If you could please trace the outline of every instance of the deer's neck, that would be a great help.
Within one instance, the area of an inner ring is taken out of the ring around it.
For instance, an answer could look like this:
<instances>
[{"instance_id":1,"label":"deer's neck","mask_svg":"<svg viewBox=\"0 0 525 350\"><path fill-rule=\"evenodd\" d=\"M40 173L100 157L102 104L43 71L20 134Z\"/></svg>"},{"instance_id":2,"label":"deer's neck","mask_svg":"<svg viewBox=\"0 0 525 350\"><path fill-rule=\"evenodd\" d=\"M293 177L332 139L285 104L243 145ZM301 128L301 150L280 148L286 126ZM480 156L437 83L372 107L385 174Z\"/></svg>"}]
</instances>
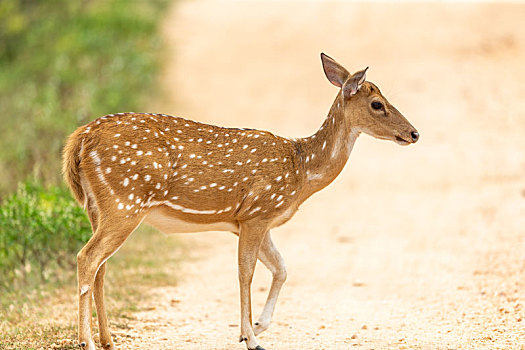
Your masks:
<instances>
[{"instance_id":1,"label":"deer's neck","mask_svg":"<svg viewBox=\"0 0 525 350\"><path fill-rule=\"evenodd\" d=\"M321 127L314 135L298 140L301 145L302 160L306 175L305 198L325 187L333 181L342 170L348 159L359 133L344 116L343 110L344 106L344 102L342 96L338 95L332 106L326 119Z\"/></svg>"}]
</instances>

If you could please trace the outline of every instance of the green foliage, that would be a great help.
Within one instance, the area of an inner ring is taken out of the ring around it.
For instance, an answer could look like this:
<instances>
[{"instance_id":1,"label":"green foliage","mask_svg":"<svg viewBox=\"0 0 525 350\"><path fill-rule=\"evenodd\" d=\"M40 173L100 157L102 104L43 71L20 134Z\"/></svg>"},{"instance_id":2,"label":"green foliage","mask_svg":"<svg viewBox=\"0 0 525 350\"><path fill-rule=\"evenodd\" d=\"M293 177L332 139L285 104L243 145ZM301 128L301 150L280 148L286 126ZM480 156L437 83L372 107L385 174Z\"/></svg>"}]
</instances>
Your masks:
<instances>
[{"instance_id":1,"label":"green foliage","mask_svg":"<svg viewBox=\"0 0 525 350\"><path fill-rule=\"evenodd\" d=\"M18 182L30 176L48 184L60 183L60 153L65 137L78 126L104 114L126 111L137 111L143 104L142 97L154 87L154 79L157 72L160 47L160 41L157 32L160 16L168 0L131 1L115 0L87 0L81 1L59 0L1 0L0 5L0 125L0 195L10 192Z\"/></svg>"},{"instance_id":2,"label":"green foliage","mask_svg":"<svg viewBox=\"0 0 525 350\"><path fill-rule=\"evenodd\" d=\"M76 253L91 236L91 227L84 212L76 203L67 189L63 187L51 187L47 189L28 182L19 185L17 192L5 199L0 207L0 288L12 288L33 281L42 281L52 279L51 271L55 271L57 267L63 267L74 268Z\"/></svg>"},{"instance_id":3,"label":"green foliage","mask_svg":"<svg viewBox=\"0 0 525 350\"><path fill-rule=\"evenodd\" d=\"M0 348L18 349L49 348L50 338L72 338L75 328L69 319L56 315L57 310L67 309L66 313L74 315L76 292L76 254L91 235L91 228L84 212L72 199L68 190L63 187L60 172L61 149L66 137L77 127L104 114L128 111L140 111L147 98L153 95L162 50L158 30L165 7L172 0L0 0ZM164 258L156 250L158 242L147 237L130 244L128 256L123 248L122 258L112 263L121 268L107 274L114 283L107 288L109 296L130 287L118 285L119 281L139 285L133 279L151 271L130 263L135 257L133 248L151 252L152 259L167 270L158 277L171 276L175 264L158 263ZM42 324L41 319L62 320L58 329ZM171 244L160 243L164 249L176 250L179 246L176 241ZM117 309L122 310L134 304L130 299ZM27 178L35 179L17 186ZM142 289L134 294L145 295ZM61 343L60 348L71 348Z\"/></svg>"}]
</instances>

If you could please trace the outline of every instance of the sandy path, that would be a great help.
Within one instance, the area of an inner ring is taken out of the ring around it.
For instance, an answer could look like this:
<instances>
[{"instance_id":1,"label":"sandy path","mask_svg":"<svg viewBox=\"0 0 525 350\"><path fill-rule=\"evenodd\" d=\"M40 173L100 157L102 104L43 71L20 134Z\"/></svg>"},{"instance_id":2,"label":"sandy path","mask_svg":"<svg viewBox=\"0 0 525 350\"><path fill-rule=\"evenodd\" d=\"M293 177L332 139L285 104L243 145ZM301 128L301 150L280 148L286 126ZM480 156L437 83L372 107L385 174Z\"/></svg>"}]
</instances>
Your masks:
<instances>
[{"instance_id":1,"label":"sandy path","mask_svg":"<svg viewBox=\"0 0 525 350\"><path fill-rule=\"evenodd\" d=\"M198 1L179 3L168 15L165 32L173 51L167 54L168 63L163 82L170 98L154 106L154 110L223 125L269 129L284 136L303 136L311 133L321 124L337 91L324 79L318 55L323 50L354 71L370 65L368 79L378 84L389 99L412 121L422 135L419 144L407 148L361 136L346 168L334 184L305 203L291 222L273 232L273 237L287 263L289 279L284 286L271 328L258 339L266 349L435 348L525 348L525 83L525 34L522 23L525 5L403 5L308 2L230 2ZM140 313L128 332L135 340L125 348L150 349L245 349L244 344L237 344L239 311L235 236L224 233L182 235L182 241L190 247L192 258L183 264L183 281L175 288L157 288L149 311ZM271 279L262 266L257 268L254 284L254 312L260 312Z\"/></svg>"}]
</instances>

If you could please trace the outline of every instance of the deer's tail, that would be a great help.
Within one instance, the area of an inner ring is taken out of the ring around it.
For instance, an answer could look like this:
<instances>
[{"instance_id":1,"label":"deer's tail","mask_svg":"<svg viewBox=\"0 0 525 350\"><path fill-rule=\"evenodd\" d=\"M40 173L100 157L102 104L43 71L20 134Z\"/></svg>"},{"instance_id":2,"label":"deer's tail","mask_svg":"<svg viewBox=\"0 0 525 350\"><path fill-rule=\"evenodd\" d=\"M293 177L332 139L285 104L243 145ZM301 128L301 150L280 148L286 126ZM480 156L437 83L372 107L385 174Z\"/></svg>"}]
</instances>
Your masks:
<instances>
[{"instance_id":1,"label":"deer's tail","mask_svg":"<svg viewBox=\"0 0 525 350\"><path fill-rule=\"evenodd\" d=\"M83 145L82 128L79 128L68 137L63 152L63 157L62 170L65 182L66 182L74 196L81 206L85 204L85 194L81 182L80 171L81 153Z\"/></svg>"}]
</instances>

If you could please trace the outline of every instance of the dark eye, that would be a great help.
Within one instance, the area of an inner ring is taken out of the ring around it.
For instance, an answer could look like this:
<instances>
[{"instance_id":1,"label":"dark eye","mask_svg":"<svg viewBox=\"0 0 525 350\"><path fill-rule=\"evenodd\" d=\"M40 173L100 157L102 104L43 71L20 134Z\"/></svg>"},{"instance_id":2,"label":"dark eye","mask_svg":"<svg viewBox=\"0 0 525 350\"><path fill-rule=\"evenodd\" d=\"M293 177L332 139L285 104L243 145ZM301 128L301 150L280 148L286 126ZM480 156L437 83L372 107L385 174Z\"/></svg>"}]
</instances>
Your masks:
<instances>
[{"instance_id":1,"label":"dark eye","mask_svg":"<svg viewBox=\"0 0 525 350\"><path fill-rule=\"evenodd\" d=\"M381 102L375 101L371 103L371 107L376 110L379 110L383 108L383 104Z\"/></svg>"}]
</instances>

